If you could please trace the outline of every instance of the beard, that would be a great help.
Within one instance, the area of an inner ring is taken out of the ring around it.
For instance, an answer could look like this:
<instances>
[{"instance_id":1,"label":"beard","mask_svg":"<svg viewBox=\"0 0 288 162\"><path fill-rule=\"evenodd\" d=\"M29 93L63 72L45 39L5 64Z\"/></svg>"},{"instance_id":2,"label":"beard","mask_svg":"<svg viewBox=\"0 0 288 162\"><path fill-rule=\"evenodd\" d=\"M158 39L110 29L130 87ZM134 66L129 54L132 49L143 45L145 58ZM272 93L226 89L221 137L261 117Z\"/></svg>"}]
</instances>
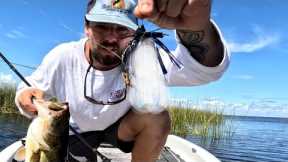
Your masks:
<instances>
[{"instance_id":1,"label":"beard","mask_svg":"<svg viewBox=\"0 0 288 162\"><path fill-rule=\"evenodd\" d=\"M103 41L104 42L97 43L96 46L91 48L91 52L93 59L98 61L100 64L110 66L108 65L112 65L119 64L121 61L122 60L118 58L121 57L122 50L118 47L117 43L111 43Z\"/></svg>"},{"instance_id":2,"label":"beard","mask_svg":"<svg viewBox=\"0 0 288 162\"><path fill-rule=\"evenodd\" d=\"M150 39L145 39L139 43L136 49L129 57L129 76L131 83L131 87L128 87L127 96L130 103L136 111L146 113L159 113L163 111L168 105L168 97L169 95L164 76L162 73L158 60L156 51L158 52L155 46L154 47L154 42Z\"/></svg>"}]
</instances>

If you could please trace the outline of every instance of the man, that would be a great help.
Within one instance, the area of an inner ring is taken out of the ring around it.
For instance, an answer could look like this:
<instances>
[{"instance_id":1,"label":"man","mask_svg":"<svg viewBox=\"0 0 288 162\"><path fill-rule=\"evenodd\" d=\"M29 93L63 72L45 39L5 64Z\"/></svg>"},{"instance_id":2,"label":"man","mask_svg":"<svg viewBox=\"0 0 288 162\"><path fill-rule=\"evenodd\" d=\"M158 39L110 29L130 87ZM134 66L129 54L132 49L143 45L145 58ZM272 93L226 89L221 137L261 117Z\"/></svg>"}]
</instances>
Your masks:
<instances>
[{"instance_id":1,"label":"man","mask_svg":"<svg viewBox=\"0 0 288 162\"><path fill-rule=\"evenodd\" d=\"M176 29L176 35L177 49L172 53L185 65L182 70L177 69L172 63L165 61L165 65L169 65L167 84L171 86L191 86L203 84L216 80L222 76L229 63L229 56L221 38L220 32L210 18L211 0L139 0L135 9L135 4L129 0L90 0L85 17L85 33L87 37L79 41L61 44L48 53L39 67L27 80L32 83L33 88L26 88L23 84L19 86L15 100L20 112L28 117L32 117L37 114L37 110L31 101L31 97L40 98L47 98L54 96L61 100L69 103L71 116L70 123L86 140L90 145L95 147L99 145L99 141L110 143L125 152L132 152L132 161L146 162L155 161L159 155L169 133L170 129L170 118L168 112L164 111L158 114L140 113L131 110L131 106L125 97L126 90L121 71L119 57L127 46L138 26L136 17L148 19L163 28ZM70 154L74 158L82 156L90 158L82 143L72 135L69 140Z\"/></svg>"}]
</instances>

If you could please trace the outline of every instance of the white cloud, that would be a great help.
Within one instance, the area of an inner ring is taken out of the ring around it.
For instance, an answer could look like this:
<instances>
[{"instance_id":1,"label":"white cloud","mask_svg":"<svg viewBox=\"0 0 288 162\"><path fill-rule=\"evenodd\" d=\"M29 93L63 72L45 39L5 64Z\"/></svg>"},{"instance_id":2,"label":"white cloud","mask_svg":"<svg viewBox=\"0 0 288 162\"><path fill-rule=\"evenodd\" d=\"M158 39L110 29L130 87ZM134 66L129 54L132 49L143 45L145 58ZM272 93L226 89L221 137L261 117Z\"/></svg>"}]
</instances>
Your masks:
<instances>
[{"instance_id":1,"label":"white cloud","mask_svg":"<svg viewBox=\"0 0 288 162\"><path fill-rule=\"evenodd\" d=\"M8 38L14 39L25 38L27 37L24 33L18 30L11 30L11 31L5 34Z\"/></svg>"},{"instance_id":2,"label":"white cloud","mask_svg":"<svg viewBox=\"0 0 288 162\"><path fill-rule=\"evenodd\" d=\"M66 31L71 32L77 35L81 38L83 38L83 33L77 32L73 30L74 29L69 26L61 22L59 22L59 25L66 30Z\"/></svg>"},{"instance_id":3,"label":"white cloud","mask_svg":"<svg viewBox=\"0 0 288 162\"><path fill-rule=\"evenodd\" d=\"M280 37L276 35L266 35L268 36L263 36L249 42L243 43L239 43L232 41L228 41L228 47L230 48L231 52L237 52L250 53L264 48L270 45L278 42Z\"/></svg>"},{"instance_id":4,"label":"white cloud","mask_svg":"<svg viewBox=\"0 0 288 162\"><path fill-rule=\"evenodd\" d=\"M287 117L288 115L288 104L286 103L282 103L276 100L266 101L259 99L260 100L256 100L249 102L250 101L246 102L238 104L239 103L227 103L225 106L224 110L225 114L248 116L256 116L275 117Z\"/></svg>"},{"instance_id":5,"label":"white cloud","mask_svg":"<svg viewBox=\"0 0 288 162\"><path fill-rule=\"evenodd\" d=\"M200 102L199 106L195 106L199 108L198 109L209 111L211 111L222 112L224 109L226 104L221 100L217 98L213 97L208 97L210 98L205 98L204 100Z\"/></svg>"},{"instance_id":6,"label":"white cloud","mask_svg":"<svg viewBox=\"0 0 288 162\"><path fill-rule=\"evenodd\" d=\"M254 79L254 76L250 75L236 75L232 77L235 79L246 80L250 80Z\"/></svg>"},{"instance_id":7,"label":"white cloud","mask_svg":"<svg viewBox=\"0 0 288 162\"><path fill-rule=\"evenodd\" d=\"M264 32L264 31L260 26L256 25L254 25L252 29L252 34L248 36L250 37L251 35L255 37L256 38L245 42L241 42L237 39L242 37L240 35L236 35L231 38L233 39L227 39L227 43L229 48L230 48L231 52L240 53L238 52L247 53L251 53L258 50L268 47L280 41L280 35L275 33ZM235 34L234 32L233 35Z\"/></svg>"},{"instance_id":8,"label":"white cloud","mask_svg":"<svg viewBox=\"0 0 288 162\"><path fill-rule=\"evenodd\" d=\"M186 108L194 108L195 106L195 102L193 100L180 98L171 98L169 101L169 105L172 106Z\"/></svg>"},{"instance_id":9,"label":"white cloud","mask_svg":"<svg viewBox=\"0 0 288 162\"><path fill-rule=\"evenodd\" d=\"M0 73L0 83L7 83L12 84L16 83L15 80L11 74L8 74Z\"/></svg>"},{"instance_id":10,"label":"white cloud","mask_svg":"<svg viewBox=\"0 0 288 162\"><path fill-rule=\"evenodd\" d=\"M23 4L28 5L31 3L26 0L22 0L23 2Z\"/></svg>"},{"instance_id":11,"label":"white cloud","mask_svg":"<svg viewBox=\"0 0 288 162\"><path fill-rule=\"evenodd\" d=\"M215 107L213 106L220 107L224 106L224 102L216 98L205 98L207 99L203 100L202 104L209 106Z\"/></svg>"},{"instance_id":12,"label":"white cloud","mask_svg":"<svg viewBox=\"0 0 288 162\"><path fill-rule=\"evenodd\" d=\"M224 110L224 114L231 115L239 115L244 116L249 115L250 109L249 104L247 103L226 103L225 108L222 110Z\"/></svg>"},{"instance_id":13,"label":"white cloud","mask_svg":"<svg viewBox=\"0 0 288 162\"><path fill-rule=\"evenodd\" d=\"M251 100L245 100L237 102L227 102L221 99L214 97L208 97L210 98L205 98L200 101L196 101L192 99L183 99L179 99L173 100L172 105L179 107L190 108L207 111L215 111L224 113L226 115L231 115L250 116L254 116L275 117L287 117L288 115L288 105L287 100L283 101L276 98L275 99L269 98L270 99L262 98L254 98Z\"/></svg>"},{"instance_id":14,"label":"white cloud","mask_svg":"<svg viewBox=\"0 0 288 162\"><path fill-rule=\"evenodd\" d=\"M273 103L261 102L256 101L256 102L251 103L249 106L250 110L249 114L253 116L258 116L275 117L287 117L288 113L288 109L287 104L279 103L277 101L273 101Z\"/></svg>"},{"instance_id":15,"label":"white cloud","mask_svg":"<svg viewBox=\"0 0 288 162\"><path fill-rule=\"evenodd\" d=\"M67 25L63 23L58 24L66 30L70 32L74 32L74 30L70 27Z\"/></svg>"}]
</instances>

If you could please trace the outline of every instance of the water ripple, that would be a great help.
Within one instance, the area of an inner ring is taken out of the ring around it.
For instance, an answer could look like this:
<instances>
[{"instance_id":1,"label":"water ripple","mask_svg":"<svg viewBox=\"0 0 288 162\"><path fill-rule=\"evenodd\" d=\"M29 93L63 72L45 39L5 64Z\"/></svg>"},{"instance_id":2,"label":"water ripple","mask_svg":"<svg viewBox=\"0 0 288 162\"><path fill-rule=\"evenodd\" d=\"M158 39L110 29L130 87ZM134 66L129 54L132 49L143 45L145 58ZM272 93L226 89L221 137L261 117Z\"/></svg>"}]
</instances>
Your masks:
<instances>
[{"instance_id":1,"label":"water ripple","mask_svg":"<svg viewBox=\"0 0 288 162\"><path fill-rule=\"evenodd\" d=\"M288 121L287 119L277 120L279 119L255 118L238 118L232 122L236 125L235 133L233 137L228 140L219 140L209 145L203 143L201 139L196 137L188 137L187 139L195 143L200 145L208 150L215 155L224 162L288 162Z\"/></svg>"}]
</instances>

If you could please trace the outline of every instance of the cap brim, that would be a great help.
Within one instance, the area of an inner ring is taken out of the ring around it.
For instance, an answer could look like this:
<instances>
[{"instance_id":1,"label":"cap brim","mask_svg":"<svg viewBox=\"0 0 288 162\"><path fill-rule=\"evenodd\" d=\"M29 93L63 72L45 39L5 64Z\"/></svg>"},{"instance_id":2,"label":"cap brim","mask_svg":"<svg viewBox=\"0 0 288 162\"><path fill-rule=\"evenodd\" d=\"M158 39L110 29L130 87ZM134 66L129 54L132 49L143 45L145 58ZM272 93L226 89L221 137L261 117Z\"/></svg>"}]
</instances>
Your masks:
<instances>
[{"instance_id":1,"label":"cap brim","mask_svg":"<svg viewBox=\"0 0 288 162\"><path fill-rule=\"evenodd\" d=\"M125 16L116 15L114 14L108 15L110 14L86 14L85 16L88 21L97 22L108 23L112 23L120 25L125 26L134 30L137 30L138 26L137 24L136 24L131 20L127 17Z\"/></svg>"}]
</instances>

